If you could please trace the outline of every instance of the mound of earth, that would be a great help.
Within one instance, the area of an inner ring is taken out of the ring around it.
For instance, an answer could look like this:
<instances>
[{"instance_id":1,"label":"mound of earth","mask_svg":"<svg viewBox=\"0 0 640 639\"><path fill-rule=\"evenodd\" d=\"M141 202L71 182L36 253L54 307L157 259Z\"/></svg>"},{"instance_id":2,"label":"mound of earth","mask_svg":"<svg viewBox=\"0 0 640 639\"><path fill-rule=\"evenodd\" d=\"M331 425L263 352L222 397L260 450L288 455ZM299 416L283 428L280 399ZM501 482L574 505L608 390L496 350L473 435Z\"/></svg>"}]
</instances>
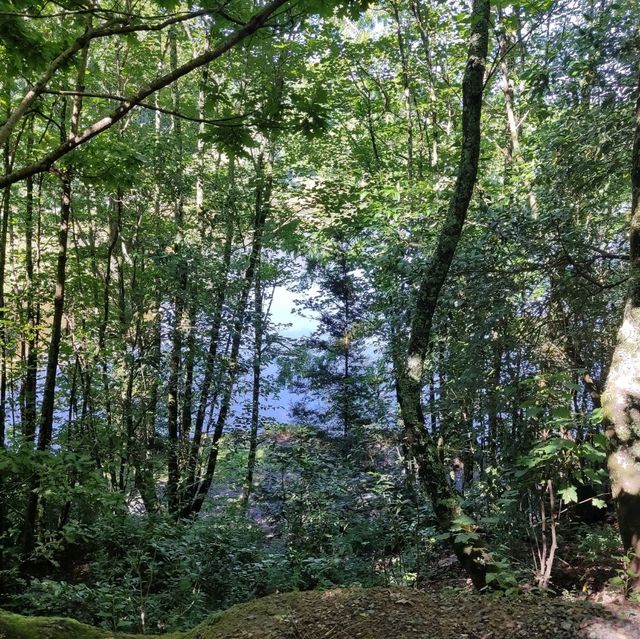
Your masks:
<instances>
[{"instance_id":1,"label":"mound of earth","mask_svg":"<svg viewBox=\"0 0 640 639\"><path fill-rule=\"evenodd\" d=\"M279 594L236 606L216 615L189 632L164 635L164 639L517 639L521 638L556 639L640 639L640 611L631 607L608 608L587 602L573 602L526 596L510 598L445 591L434 593L398 588L375 588L371 589L337 589L329 591ZM123 639L135 637L96 629L67 619L47 618L31 618L0 612L0 639Z\"/></svg>"}]
</instances>

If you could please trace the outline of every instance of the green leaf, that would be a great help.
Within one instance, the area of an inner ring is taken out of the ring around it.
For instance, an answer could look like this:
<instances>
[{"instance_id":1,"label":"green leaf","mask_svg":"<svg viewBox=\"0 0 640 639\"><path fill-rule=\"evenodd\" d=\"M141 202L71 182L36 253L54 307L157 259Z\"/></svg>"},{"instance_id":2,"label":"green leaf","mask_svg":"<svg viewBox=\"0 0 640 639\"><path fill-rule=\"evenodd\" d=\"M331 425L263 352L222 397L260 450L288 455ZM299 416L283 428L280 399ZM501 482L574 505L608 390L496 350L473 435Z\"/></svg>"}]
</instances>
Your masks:
<instances>
[{"instance_id":1,"label":"green leaf","mask_svg":"<svg viewBox=\"0 0 640 639\"><path fill-rule=\"evenodd\" d=\"M551 409L551 415L554 419L561 420L567 420L571 418L571 410L566 407L560 407Z\"/></svg>"},{"instance_id":2,"label":"green leaf","mask_svg":"<svg viewBox=\"0 0 640 639\"><path fill-rule=\"evenodd\" d=\"M578 499L577 492L577 487L570 485L572 486L567 486L559 490L559 494L564 501L568 503L573 503L571 502L577 503Z\"/></svg>"},{"instance_id":3,"label":"green leaf","mask_svg":"<svg viewBox=\"0 0 640 639\"><path fill-rule=\"evenodd\" d=\"M452 523L451 530L460 530L465 528L471 526L475 525L475 521L464 513L459 515L454 519Z\"/></svg>"},{"instance_id":4,"label":"green leaf","mask_svg":"<svg viewBox=\"0 0 640 639\"><path fill-rule=\"evenodd\" d=\"M538 451L542 453L555 453L561 450L570 450L575 448L577 444L573 441L559 437L553 437L541 443L536 449Z\"/></svg>"},{"instance_id":5,"label":"green leaf","mask_svg":"<svg viewBox=\"0 0 640 639\"><path fill-rule=\"evenodd\" d=\"M454 541L456 543L466 543L470 541L474 540L478 538L478 534L471 532L466 533L460 533L455 536Z\"/></svg>"},{"instance_id":6,"label":"green leaf","mask_svg":"<svg viewBox=\"0 0 640 639\"><path fill-rule=\"evenodd\" d=\"M444 541L449 539L452 537L451 533L445 532L447 533L441 533L437 535L434 536L433 539L439 541Z\"/></svg>"}]
</instances>

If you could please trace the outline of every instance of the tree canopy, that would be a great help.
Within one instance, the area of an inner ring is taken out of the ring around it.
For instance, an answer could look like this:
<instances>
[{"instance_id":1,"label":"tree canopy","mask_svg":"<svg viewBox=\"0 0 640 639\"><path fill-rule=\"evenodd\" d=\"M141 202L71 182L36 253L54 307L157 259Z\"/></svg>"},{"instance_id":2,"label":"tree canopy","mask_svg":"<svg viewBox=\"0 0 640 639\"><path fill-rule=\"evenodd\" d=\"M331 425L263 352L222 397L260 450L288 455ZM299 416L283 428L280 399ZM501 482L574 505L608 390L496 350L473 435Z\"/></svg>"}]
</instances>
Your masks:
<instances>
[{"instance_id":1,"label":"tree canopy","mask_svg":"<svg viewBox=\"0 0 640 639\"><path fill-rule=\"evenodd\" d=\"M192 627L211 612L273 592L356 585L429 587L463 576L478 590L593 593L609 588L634 597L640 590L640 27L635 0L379 0L200 0L0 0L0 398L0 605L18 613L61 614L111 630L159 633Z\"/></svg>"}]
</instances>

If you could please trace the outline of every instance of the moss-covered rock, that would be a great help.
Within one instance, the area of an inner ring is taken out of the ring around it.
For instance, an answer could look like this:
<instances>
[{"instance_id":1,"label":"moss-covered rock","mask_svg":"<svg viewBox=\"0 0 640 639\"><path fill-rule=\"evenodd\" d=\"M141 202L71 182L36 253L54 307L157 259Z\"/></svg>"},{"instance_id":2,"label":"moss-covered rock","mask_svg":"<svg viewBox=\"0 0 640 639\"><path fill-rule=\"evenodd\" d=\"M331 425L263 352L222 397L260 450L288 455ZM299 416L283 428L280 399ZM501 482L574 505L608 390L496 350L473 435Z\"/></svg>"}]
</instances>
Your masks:
<instances>
[{"instance_id":1,"label":"moss-covered rock","mask_svg":"<svg viewBox=\"0 0 640 639\"><path fill-rule=\"evenodd\" d=\"M0 639L105 639L113 634L86 625L70 619L50 617L27 617L0 611Z\"/></svg>"},{"instance_id":2,"label":"moss-covered rock","mask_svg":"<svg viewBox=\"0 0 640 639\"><path fill-rule=\"evenodd\" d=\"M419 639L454 639L480 637L487 639L513 639L534 637L544 639L625 639L640 637L640 612L633 608L610 610L592 604L523 596L510 599L452 592L428 593L402 588L376 588L372 589L335 589L330 591L280 594L237 606L214 616L191 631L172 635L164 635L164 639ZM132 635L119 634L93 628L68 619L48 618L27 618L0 611L0 639L131 639Z\"/></svg>"},{"instance_id":3,"label":"moss-covered rock","mask_svg":"<svg viewBox=\"0 0 640 639\"><path fill-rule=\"evenodd\" d=\"M55 617L27 617L0 610L0 639L141 639L142 635L133 635L108 631L90 626L71 619ZM162 639L187 639L191 633L177 633L173 634L162 635ZM145 638L153 639L154 635L144 635Z\"/></svg>"}]
</instances>

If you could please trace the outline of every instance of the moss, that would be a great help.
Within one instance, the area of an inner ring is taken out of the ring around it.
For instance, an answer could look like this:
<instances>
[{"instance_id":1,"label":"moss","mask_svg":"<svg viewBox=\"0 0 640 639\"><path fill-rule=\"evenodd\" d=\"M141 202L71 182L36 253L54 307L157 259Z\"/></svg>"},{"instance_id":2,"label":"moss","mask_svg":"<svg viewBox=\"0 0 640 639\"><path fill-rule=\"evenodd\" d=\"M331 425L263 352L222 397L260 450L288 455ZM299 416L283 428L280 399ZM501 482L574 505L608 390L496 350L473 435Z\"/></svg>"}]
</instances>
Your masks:
<instances>
[{"instance_id":1,"label":"moss","mask_svg":"<svg viewBox=\"0 0 640 639\"><path fill-rule=\"evenodd\" d=\"M70 619L47 617L36 617L30 618L5 612L0 612L0 639L105 639L110 635L99 630Z\"/></svg>"},{"instance_id":2,"label":"moss","mask_svg":"<svg viewBox=\"0 0 640 639\"><path fill-rule=\"evenodd\" d=\"M216 615L190 631L173 635L164 635L163 639L343 639L350 637L361 639L458 639L462 636L478 637L482 636L515 639L534 637L542 639L583 639L587 636L625 637L640 636L640 622L623 618L600 607L583 603L522 596L509 599L443 590L437 593L428 593L406 588L384 588L354 589L278 594L237 606ZM136 636L108 632L90 627L71 620L52 618L26 618L0 611L0 639L132 639ZM588 635L591 627L598 628L599 635Z\"/></svg>"},{"instance_id":3,"label":"moss","mask_svg":"<svg viewBox=\"0 0 640 639\"><path fill-rule=\"evenodd\" d=\"M0 610L0 639L132 639L141 636L116 633L96 628L81 623L71 619L54 617L26 617ZM184 633L170 635L163 635L163 639L183 639ZM152 638L150 634L144 637Z\"/></svg>"}]
</instances>

